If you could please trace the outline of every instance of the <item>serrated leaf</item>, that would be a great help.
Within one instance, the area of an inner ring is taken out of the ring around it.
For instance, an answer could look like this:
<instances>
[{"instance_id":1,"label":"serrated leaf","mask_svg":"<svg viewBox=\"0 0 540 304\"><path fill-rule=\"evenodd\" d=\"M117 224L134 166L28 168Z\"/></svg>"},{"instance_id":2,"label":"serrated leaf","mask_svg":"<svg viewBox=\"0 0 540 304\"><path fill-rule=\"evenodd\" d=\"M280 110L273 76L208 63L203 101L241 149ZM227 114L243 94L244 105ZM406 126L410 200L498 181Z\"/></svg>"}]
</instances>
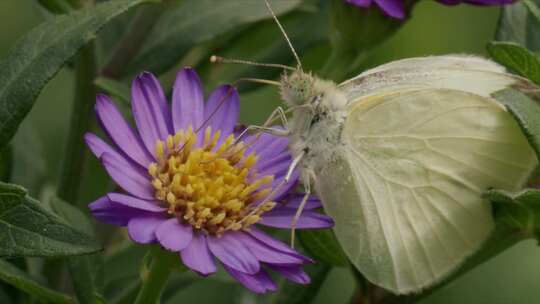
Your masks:
<instances>
[{"instance_id":1,"label":"serrated leaf","mask_svg":"<svg viewBox=\"0 0 540 304\"><path fill-rule=\"evenodd\" d=\"M72 303L76 303L73 299L66 295L55 291L43 286L24 272L8 262L0 259L0 280L5 282L40 299L41 302L65 304Z\"/></svg>"},{"instance_id":2,"label":"serrated leaf","mask_svg":"<svg viewBox=\"0 0 540 304\"><path fill-rule=\"evenodd\" d=\"M128 70L132 74L147 70L160 74L172 67L195 45L215 38L241 26L271 17L263 1L226 1L204 0L183 0L177 5L163 13L160 19L155 25L148 37L145 45ZM273 1L272 6L276 14L280 15L293 9L300 4L301 0L290 0L286 1Z\"/></svg>"},{"instance_id":3,"label":"serrated leaf","mask_svg":"<svg viewBox=\"0 0 540 304\"><path fill-rule=\"evenodd\" d=\"M104 77L98 77L94 82L96 86L105 92L112 97L115 98L115 97L128 105L130 102L130 87L124 83L116 80Z\"/></svg>"},{"instance_id":4,"label":"serrated leaf","mask_svg":"<svg viewBox=\"0 0 540 304\"><path fill-rule=\"evenodd\" d=\"M540 84L540 63L536 55L520 45L512 43L498 42L492 42L488 44L487 49L490 55L494 60L520 75L529 79L537 84Z\"/></svg>"},{"instance_id":5,"label":"serrated leaf","mask_svg":"<svg viewBox=\"0 0 540 304\"><path fill-rule=\"evenodd\" d=\"M328 229L322 230L303 230L298 232L299 238L303 248L308 252L308 254L318 262L334 266L347 267L350 265L349 261L338 242L332 230Z\"/></svg>"},{"instance_id":6,"label":"serrated leaf","mask_svg":"<svg viewBox=\"0 0 540 304\"><path fill-rule=\"evenodd\" d=\"M517 43L524 46L533 51L537 51L540 50L540 21L532 14L527 6L522 0L512 5L504 6L500 17L496 35L496 39L500 41L509 41ZM540 3L540 0L533 0L532 3L536 4Z\"/></svg>"},{"instance_id":7,"label":"serrated leaf","mask_svg":"<svg viewBox=\"0 0 540 304\"><path fill-rule=\"evenodd\" d=\"M98 30L115 17L132 7L147 0L118 0L96 5L95 7L55 17L32 30L16 43L4 60L0 62L0 121L0 148L8 143L15 133L19 125L31 109L37 97L44 86L59 70L81 47L94 38Z\"/></svg>"},{"instance_id":8,"label":"serrated leaf","mask_svg":"<svg viewBox=\"0 0 540 304\"><path fill-rule=\"evenodd\" d=\"M91 237L70 226L67 222L40 206L39 202L28 196L24 188L12 184L0 183L0 257L40 256L47 257L82 255L96 252L101 249L98 243Z\"/></svg>"}]
</instances>

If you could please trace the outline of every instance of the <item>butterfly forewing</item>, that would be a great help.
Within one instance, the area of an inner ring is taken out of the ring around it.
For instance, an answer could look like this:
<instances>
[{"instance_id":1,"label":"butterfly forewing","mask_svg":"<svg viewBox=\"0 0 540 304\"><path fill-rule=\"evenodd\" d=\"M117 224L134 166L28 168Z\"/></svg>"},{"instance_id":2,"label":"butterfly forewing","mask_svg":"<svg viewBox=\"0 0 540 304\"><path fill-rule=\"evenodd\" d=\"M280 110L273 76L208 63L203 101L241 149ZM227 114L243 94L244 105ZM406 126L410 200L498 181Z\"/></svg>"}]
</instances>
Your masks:
<instances>
[{"instance_id":1,"label":"butterfly forewing","mask_svg":"<svg viewBox=\"0 0 540 304\"><path fill-rule=\"evenodd\" d=\"M538 162L534 153L517 124L503 108L491 99L462 91L443 89L423 89L384 93L351 102L343 132L343 149L336 163L328 164L315 178L315 185L327 212L335 219L337 236L352 262L371 281L397 293L416 292L439 281L458 267L466 258L477 250L488 236L494 225L490 204L482 199L482 192L491 187L517 191L526 181Z\"/></svg>"}]
</instances>

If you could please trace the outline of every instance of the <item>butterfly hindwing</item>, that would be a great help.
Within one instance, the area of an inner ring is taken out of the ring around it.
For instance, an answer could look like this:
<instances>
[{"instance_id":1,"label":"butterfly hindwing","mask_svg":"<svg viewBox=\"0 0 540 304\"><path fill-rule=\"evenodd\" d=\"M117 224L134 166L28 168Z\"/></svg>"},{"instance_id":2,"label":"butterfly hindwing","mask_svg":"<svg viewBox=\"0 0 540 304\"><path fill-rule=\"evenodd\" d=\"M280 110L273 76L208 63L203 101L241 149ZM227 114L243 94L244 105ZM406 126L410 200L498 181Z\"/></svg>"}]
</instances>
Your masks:
<instances>
[{"instance_id":1,"label":"butterfly hindwing","mask_svg":"<svg viewBox=\"0 0 540 304\"><path fill-rule=\"evenodd\" d=\"M514 120L501 106L489 98L467 92L448 89L413 89L389 93L383 93L351 101L342 135L343 144L336 162L324 166L315 179L315 185L327 211L335 220L337 237L354 265L372 282L397 293L416 292L439 281L458 267L466 258L477 250L488 236L494 225L489 203L482 199L482 192L491 187L515 191L524 184L539 161Z\"/></svg>"}]
</instances>

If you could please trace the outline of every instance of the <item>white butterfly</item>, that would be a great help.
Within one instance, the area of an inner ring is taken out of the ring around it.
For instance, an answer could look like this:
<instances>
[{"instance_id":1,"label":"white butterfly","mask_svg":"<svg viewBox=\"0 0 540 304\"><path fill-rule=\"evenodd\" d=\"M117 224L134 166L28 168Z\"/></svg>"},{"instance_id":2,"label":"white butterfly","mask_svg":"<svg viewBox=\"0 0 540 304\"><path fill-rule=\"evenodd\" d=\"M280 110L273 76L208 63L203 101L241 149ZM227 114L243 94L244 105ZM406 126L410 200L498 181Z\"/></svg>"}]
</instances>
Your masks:
<instances>
[{"instance_id":1,"label":"white butterfly","mask_svg":"<svg viewBox=\"0 0 540 304\"><path fill-rule=\"evenodd\" d=\"M442 56L407 59L390 63L368 71L339 85L316 78L299 70L281 78L282 97L294 110L289 126L291 152L301 160L300 164L306 185L313 181L315 191L322 200L325 210L335 221L335 234L350 260L368 280L397 294L417 292L438 282L462 264L465 259L479 249L494 227L490 204L482 198L482 193L490 187L515 191L522 187L538 164L537 157L511 115L490 94L525 80L505 73L504 68L490 61L470 56Z\"/></svg>"},{"instance_id":2,"label":"white butterfly","mask_svg":"<svg viewBox=\"0 0 540 304\"><path fill-rule=\"evenodd\" d=\"M416 292L439 282L459 267L465 259L479 249L494 227L490 203L482 198L482 193L489 188L516 191L523 187L538 164L538 159L512 116L492 97L492 93L518 84L534 86L525 79L506 73L503 67L491 61L471 56L452 55L405 59L380 66L338 85L297 69L283 76L280 82L282 96L293 114L285 130L272 130L276 134L287 135L290 140L290 149L295 159L290 170L299 165L308 197L312 183L326 211L335 221L334 231L349 259L368 280L397 294ZM242 63L280 67L284 66L213 57L213 61ZM300 66L300 61L277 18L272 14L286 38Z\"/></svg>"}]
</instances>

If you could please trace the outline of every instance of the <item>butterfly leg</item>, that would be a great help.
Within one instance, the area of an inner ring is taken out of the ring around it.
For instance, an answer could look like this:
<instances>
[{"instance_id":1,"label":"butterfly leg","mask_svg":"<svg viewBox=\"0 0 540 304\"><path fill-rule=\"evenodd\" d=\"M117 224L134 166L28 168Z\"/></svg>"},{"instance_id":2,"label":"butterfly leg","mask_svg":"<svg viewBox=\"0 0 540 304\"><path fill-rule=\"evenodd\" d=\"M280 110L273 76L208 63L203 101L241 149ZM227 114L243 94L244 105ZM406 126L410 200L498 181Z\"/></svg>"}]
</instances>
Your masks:
<instances>
[{"instance_id":1,"label":"butterfly leg","mask_svg":"<svg viewBox=\"0 0 540 304\"><path fill-rule=\"evenodd\" d=\"M311 179L307 178L304 183L305 193L303 198L299 206L291 223L291 247L294 248L295 240L295 234L296 228L298 221L307 202L311 194L311 187L310 180Z\"/></svg>"}]
</instances>

